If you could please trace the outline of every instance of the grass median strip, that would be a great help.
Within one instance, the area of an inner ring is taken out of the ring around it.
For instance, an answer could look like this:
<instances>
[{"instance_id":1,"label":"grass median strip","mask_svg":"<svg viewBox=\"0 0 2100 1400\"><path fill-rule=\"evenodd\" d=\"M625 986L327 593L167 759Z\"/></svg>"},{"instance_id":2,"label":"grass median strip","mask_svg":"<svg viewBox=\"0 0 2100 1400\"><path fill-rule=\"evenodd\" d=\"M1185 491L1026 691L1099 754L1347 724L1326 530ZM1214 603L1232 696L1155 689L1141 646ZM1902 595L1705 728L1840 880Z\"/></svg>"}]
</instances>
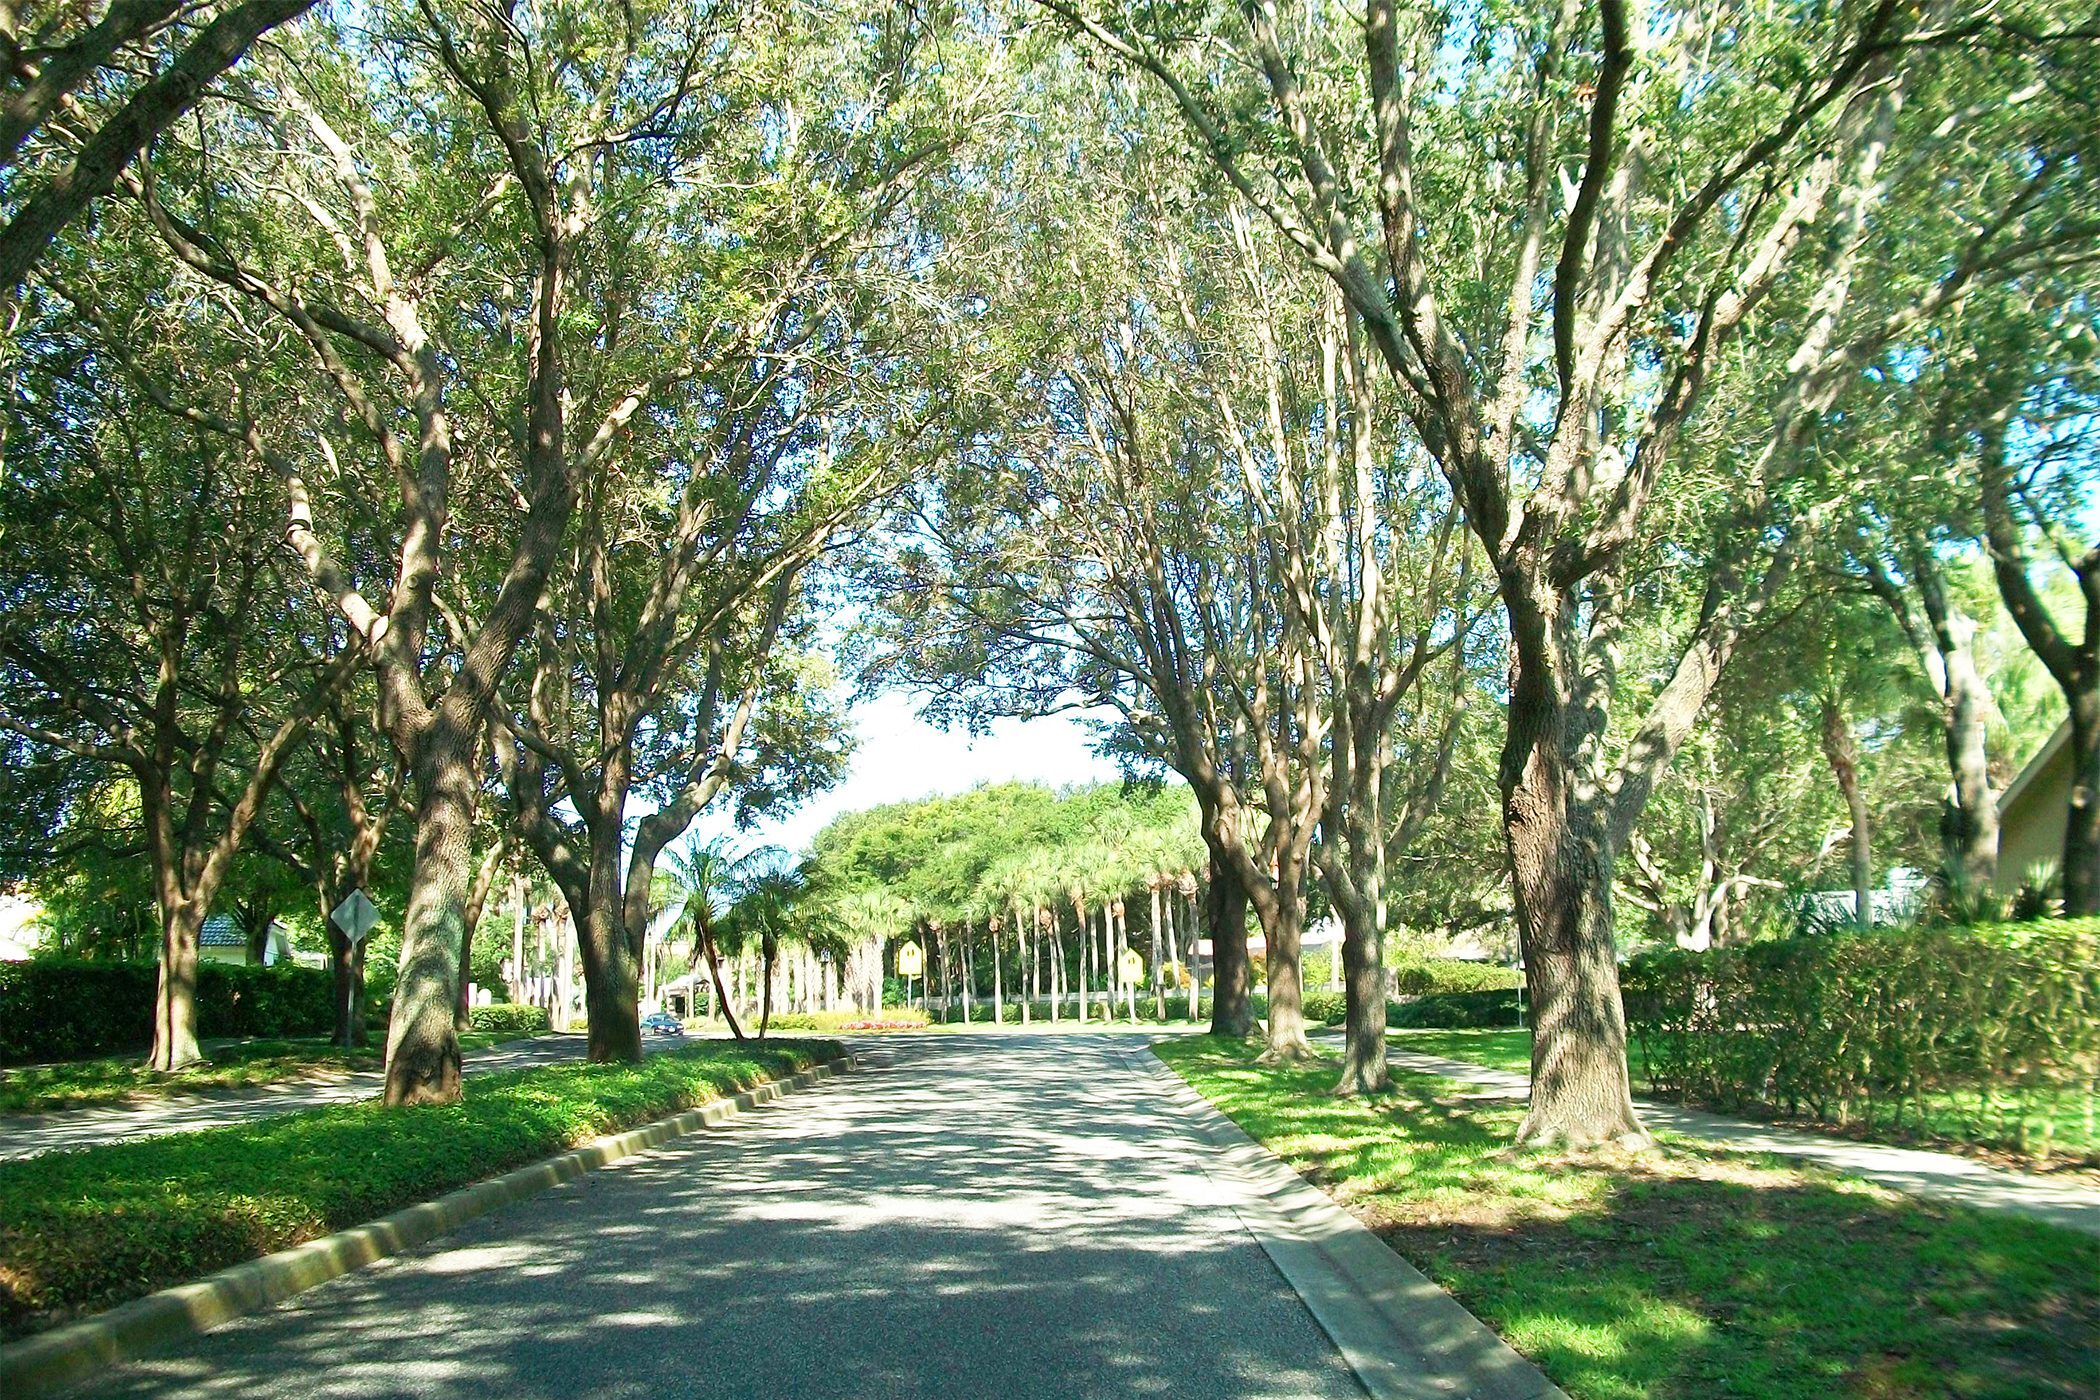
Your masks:
<instances>
[{"instance_id":1,"label":"grass median strip","mask_svg":"<svg viewBox=\"0 0 2100 1400\"><path fill-rule=\"evenodd\" d=\"M380 1046L345 1051L324 1037L290 1037L222 1042L207 1046L205 1061L174 1073L160 1073L144 1065L143 1052L88 1060L0 1069L0 1113L37 1112L148 1100L186 1094L243 1089L313 1077L380 1068L383 1058ZM462 1051L472 1052L521 1037L487 1032L469 1032L460 1037Z\"/></svg>"},{"instance_id":2,"label":"grass median strip","mask_svg":"<svg viewBox=\"0 0 2100 1400\"><path fill-rule=\"evenodd\" d=\"M1850 1137L1865 1141L1932 1147L2031 1168L2100 1167L2100 1139L2094 1124L2100 1113L2100 1093L2078 1100L2009 1085L1992 1093L1991 1113L1980 1112L1976 1092L1947 1090L1923 1096L1904 1123L1831 1122L1808 1116L1796 1119L1760 1106L1692 1104L1754 1121L1764 1119L1815 1132ZM1397 1030L1390 1034L1389 1047L1528 1074L1532 1033L1527 1029ZM1639 1040L1628 1045L1634 1093L1674 1102L1682 1097L1658 1091L1648 1074ZM2008 1116L2021 1119L2031 1130L2023 1137L2005 1133L2001 1125ZM2025 1102L2025 1114L2008 1112ZM1997 1131L1982 1125L1997 1121Z\"/></svg>"},{"instance_id":3,"label":"grass median strip","mask_svg":"<svg viewBox=\"0 0 2100 1400\"><path fill-rule=\"evenodd\" d=\"M1674 1141L1662 1153L1555 1156L1511 1150L1520 1107L1464 1100L1463 1087L1429 1075L1396 1075L1396 1092L1371 1101L1332 1098L1333 1062L1295 1068L1258 1065L1255 1051L1200 1037L1157 1045L1156 1054L1247 1131L1348 1207L1397 1250L1534 1361L1577 1400L1823 1400L1827 1397L2063 1397L2100 1395L2100 1240L2034 1222L1912 1200L1862 1182Z\"/></svg>"},{"instance_id":4,"label":"grass median strip","mask_svg":"<svg viewBox=\"0 0 2100 1400\"><path fill-rule=\"evenodd\" d=\"M147 1139L0 1164L0 1338L17 1336L330 1233L614 1132L694 1107L843 1054L836 1041L792 1040L760 1047L705 1043L653 1055L640 1065L567 1064L491 1074L473 1079L461 1104L389 1110L373 1101L298 1111L243 1125Z\"/></svg>"}]
</instances>

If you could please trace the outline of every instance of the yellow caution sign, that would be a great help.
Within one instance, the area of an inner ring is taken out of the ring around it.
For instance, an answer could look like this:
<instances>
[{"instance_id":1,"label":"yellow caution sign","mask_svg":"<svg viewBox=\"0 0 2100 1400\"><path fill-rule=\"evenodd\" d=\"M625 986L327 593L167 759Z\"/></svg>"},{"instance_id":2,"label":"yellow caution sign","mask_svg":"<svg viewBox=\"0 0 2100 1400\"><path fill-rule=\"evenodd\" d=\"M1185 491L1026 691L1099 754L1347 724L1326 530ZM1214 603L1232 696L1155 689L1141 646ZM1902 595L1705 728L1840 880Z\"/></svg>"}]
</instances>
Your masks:
<instances>
[{"instance_id":1,"label":"yellow caution sign","mask_svg":"<svg viewBox=\"0 0 2100 1400\"><path fill-rule=\"evenodd\" d=\"M897 949L895 963L897 974L906 977L916 977L922 974L924 958L922 946L915 942L906 942Z\"/></svg>"}]
</instances>

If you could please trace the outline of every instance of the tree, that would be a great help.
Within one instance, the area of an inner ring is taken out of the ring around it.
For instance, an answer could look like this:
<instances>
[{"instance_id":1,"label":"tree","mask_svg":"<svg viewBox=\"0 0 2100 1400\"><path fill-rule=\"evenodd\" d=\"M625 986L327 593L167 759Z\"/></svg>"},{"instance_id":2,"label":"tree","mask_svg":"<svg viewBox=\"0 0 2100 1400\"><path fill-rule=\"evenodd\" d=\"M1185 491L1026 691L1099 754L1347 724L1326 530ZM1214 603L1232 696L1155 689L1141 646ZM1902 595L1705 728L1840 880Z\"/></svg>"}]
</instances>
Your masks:
<instances>
[{"instance_id":1,"label":"tree","mask_svg":"<svg viewBox=\"0 0 2100 1400\"><path fill-rule=\"evenodd\" d=\"M705 959L718 1002L735 1040L746 1039L732 1007L723 975L716 933L742 882L739 861L719 842L696 845L666 854L664 870L674 898L681 905L681 916L691 929L691 949L687 970L692 971Z\"/></svg>"},{"instance_id":2,"label":"tree","mask_svg":"<svg viewBox=\"0 0 2100 1400\"><path fill-rule=\"evenodd\" d=\"M312 890L320 927L327 942L337 1016L334 1040L345 1049L365 1045L365 970L371 939L351 940L332 914L354 890L372 894L374 872L384 841L404 798L404 770L390 755L370 711L370 699L352 684L331 695L304 748L295 756L274 792L274 806L252 833L256 849L288 869Z\"/></svg>"},{"instance_id":3,"label":"tree","mask_svg":"<svg viewBox=\"0 0 2100 1400\"><path fill-rule=\"evenodd\" d=\"M199 1059L195 1005L199 936L283 767L357 660L357 648L331 639L327 625L273 617L265 601L292 591L274 550L272 505L223 442L150 412L131 394L123 363L152 355L208 373L191 347L156 335L147 319L118 328L83 317L41 321L28 337L8 437L33 447L16 458L0 506L0 537L9 545L0 568L0 731L10 738L11 765L81 764L125 785L159 912L160 967L150 1065L167 1072Z\"/></svg>"},{"instance_id":4,"label":"tree","mask_svg":"<svg viewBox=\"0 0 2100 1400\"><path fill-rule=\"evenodd\" d=\"M610 251L580 276L579 291L603 308L600 336L569 346L570 373L600 383L628 383L610 448L583 473L573 552L552 575L521 695L502 718L501 766L520 829L579 919L593 1060L639 1059L637 980L654 861L724 791L768 771L782 803L823 785L836 772L837 721L799 648L807 643L805 572L825 553L845 547L910 466L928 414L946 391L917 368L939 360L938 331L894 247L964 128L965 48L936 50L934 33L900 10L852 43L848 18L798 11L779 24L752 6L715 13L661 11L665 32L655 61L625 69L636 119L654 122L644 155L606 152L595 235ZM803 728L807 753L754 742L770 728L774 739ZM735 44L708 38L723 23L741 35Z\"/></svg>"},{"instance_id":5,"label":"tree","mask_svg":"<svg viewBox=\"0 0 2100 1400\"><path fill-rule=\"evenodd\" d=\"M799 934L807 936L812 915L812 887L806 871L789 862L784 853L772 847L748 853L740 864L746 869L734 899L721 920L744 946L758 946L762 984L758 1038L764 1040L770 1024L775 976L784 943Z\"/></svg>"},{"instance_id":6,"label":"tree","mask_svg":"<svg viewBox=\"0 0 2100 1400\"><path fill-rule=\"evenodd\" d=\"M1150 8L1043 1L1077 33L1160 84L1180 111L1190 140L1349 301L1487 556L1513 648L1508 725L1500 766L1505 835L1535 1021L1532 1101L1519 1140L1581 1144L1643 1136L1628 1093L1610 901L1615 860L1741 637L1791 573L1805 520L1791 491L1802 443L1877 349L1957 301L1981 268L2031 252L2013 228L2069 153L2047 150L2042 176L2013 139L1989 152L2014 182L2011 200L1981 203L1966 242L1925 270L1926 294L1887 316L1858 315L1850 303L1882 210L1899 191L1944 213L1938 126L2017 69L2054 66L2056 39L2017 37L1990 53L1936 9L1873 8L1731 17L1721 45L1711 11L1639 16L1617 1L1465 15L1367 0L1360 16L1260 2L1161 21ZM1629 737L1611 743L1614 641L1637 597L1623 582L1665 481L1690 464L1724 470L1733 486L1695 538L1708 594ZM1696 410L1750 379L1766 426L1716 447L1697 431Z\"/></svg>"},{"instance_id":7,"label":"tree","mask_svg":"<svg viewBox=\"0 0 2100 1400\"><path fill-rule=\"evenodd\" d=\"M5 176L9 208L0 231L0 295L13 294L63 230L94 201L110 193L126 168L159 134L197 105L213 81L238 61L261 35L302 15L314 0L248 0L217 6L191 6L172 0L114 0L90 23L88 6L43 6L25 33L21 9L11 2L0 10L0 174Z\"/></svg>"},{"instance_id":8,"label":"tree","mask_svg":"<svg viewBox=\"0 0 2100 1400\"><path fill-rule=\"evenodd\" d=\"M1956 568L1941 559L1942 545L1918 531L1903 532L1884 545L1863 529L1850 553L1851 566L1895 619L1939 700L1944 753L1949 776L1941 816L1943 878L1963 890L1982 892L1996 882L1999 833L1997 802L1990 767L1990 728L1998 709L1976 658L1975 643L1978 627L1955 586Z\"/></svg>"},{"instance_id":9,"label":"tree","mask_svg":"<svg viewBox=\"0 0 2100 1400\"><path fill-rule=\"evenodd\" d=\"M2007 403L1979 427L1979 480L1988 550L1998 587L2010 615L2063 694L2068 710L2072 779L2061 874L2065 915L2100 915L2100 543L2082 544L2070 522L2079 518L2084 465L2091 461L2092 390L2072 376L2046 381ZM2062 621L2037 589L2029 539L2040 537L2075 579L2084 616L2082 630ZM2036 439L2021 442L2023 425Z\"/></svg>"}]
</instances>

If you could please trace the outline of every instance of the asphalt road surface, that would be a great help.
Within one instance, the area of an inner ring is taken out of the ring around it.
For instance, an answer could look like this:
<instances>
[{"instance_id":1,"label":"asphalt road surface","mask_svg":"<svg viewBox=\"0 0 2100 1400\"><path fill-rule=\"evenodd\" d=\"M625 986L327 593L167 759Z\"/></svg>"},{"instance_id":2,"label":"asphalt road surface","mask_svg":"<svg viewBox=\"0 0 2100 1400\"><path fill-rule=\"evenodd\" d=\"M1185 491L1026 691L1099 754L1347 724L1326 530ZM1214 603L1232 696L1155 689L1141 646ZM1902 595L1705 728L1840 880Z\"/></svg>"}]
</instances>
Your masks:
<instances>
[{"instance_id":1,"label":"asphalt road surface","mask_svg":"<svg viewBox=\"0 0 2100 1400\"><path fill-rule=\"evenodd\" d=\"M859 1046L865 1068L485 1217L455 1233L97 1379L89 1392L121 1396L437 1397L998 1397L1361 1397L1362 1391L1323 1332L1233 1213L1234 1187L1203 1170L1209 1149L1127 1062L1114 1037L1008 1035L892 1037Z\"/></svg>"}]
</instances>

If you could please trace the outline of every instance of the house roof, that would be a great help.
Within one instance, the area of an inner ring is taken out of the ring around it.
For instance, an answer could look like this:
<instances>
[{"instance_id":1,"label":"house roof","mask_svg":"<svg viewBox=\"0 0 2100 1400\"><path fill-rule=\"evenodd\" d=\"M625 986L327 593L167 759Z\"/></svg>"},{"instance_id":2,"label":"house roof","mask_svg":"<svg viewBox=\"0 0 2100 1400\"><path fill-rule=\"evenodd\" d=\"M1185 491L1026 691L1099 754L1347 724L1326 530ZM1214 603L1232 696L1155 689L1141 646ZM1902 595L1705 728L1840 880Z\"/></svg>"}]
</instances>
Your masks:
<instances>
[{"instance_id":1,"label":"house roof","mask_svg":"<svg viewBox=\"0 0 2100 1400\"><path fill-rule=\"evenodd\" d=\"M2068 745L2070 737L2070 726L2067 718L2057 728L2015 777L2000 796L1998 806L2001 817L2018 802L2026 790L2056 759Z\"/></svg>"},{"instance_id":2,"label":"house roof","mask_svg":"<svg viewBox=\"0 0 2100 1400\"><path fill-rule=\"evenodd\" d=\"M218 914L206 917L199 939L201 947L245 947L247 942L245 935L232 915Z\"/></svg>"}]
</instances>

